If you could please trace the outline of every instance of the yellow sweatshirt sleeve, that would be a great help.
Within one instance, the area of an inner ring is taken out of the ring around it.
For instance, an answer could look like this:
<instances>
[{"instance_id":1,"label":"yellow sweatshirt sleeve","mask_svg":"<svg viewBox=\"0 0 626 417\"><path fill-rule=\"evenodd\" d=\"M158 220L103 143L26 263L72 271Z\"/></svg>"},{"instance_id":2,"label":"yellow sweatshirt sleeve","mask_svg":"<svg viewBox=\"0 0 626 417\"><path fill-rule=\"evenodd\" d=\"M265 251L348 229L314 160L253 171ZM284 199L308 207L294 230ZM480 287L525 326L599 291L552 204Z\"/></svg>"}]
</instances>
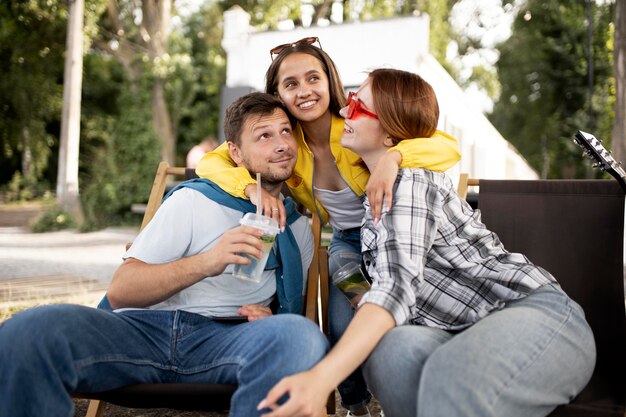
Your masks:
<instances>
[{"instance_id":1,"label":"yellow sweatshirt sleeve","mask_svg":"<svg viewBox=\"0 0 626 417\"><path fill-rule=\"evenodd\" d=\"M404 140L387 151L398 151L402 157L401 168L424 168L429 170L442 172L447 170L457 163L461 158L459 150L458 141L451 136L441 131L437 131L431 138L420 138Z\"/></svg>"},{"instance_id":2,"label":"yellow sweatshirt sleeve","mask_svg":"<svg viewBox=\"0 0 626 417\"><path fill-rule=\"evenodd\" d=\"M227 143L223 143L213 151L206 153L199 163L196 169L196 173L199 177L208 179L214 182L221 188L228 193L236 197L248 199L244 192L245 188L251 184L256 184L256 180L252 177L247 169L242 167L237 167L230 157Z\"/></svg>"}]
</instances>

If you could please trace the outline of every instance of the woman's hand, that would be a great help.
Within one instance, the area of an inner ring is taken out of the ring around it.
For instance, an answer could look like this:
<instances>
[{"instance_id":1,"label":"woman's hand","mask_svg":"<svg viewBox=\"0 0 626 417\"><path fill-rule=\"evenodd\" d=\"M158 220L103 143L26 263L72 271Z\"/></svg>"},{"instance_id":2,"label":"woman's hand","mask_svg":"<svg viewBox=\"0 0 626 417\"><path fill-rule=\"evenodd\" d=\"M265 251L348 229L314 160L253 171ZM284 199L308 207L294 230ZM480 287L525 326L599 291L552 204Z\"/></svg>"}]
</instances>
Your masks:
<instances>
[{"instance_id":1,"label":"woman's hand","mask_svg":"<svg viewBox=\"0 0 626 417\"><path fill-rule=\"evenodd\" d=\"M286 215L286 211L283 202L279 199L273 196L263 189L261 189L261 213L276 220L279 224L280 230L285 230L287 216ZM250 184L245 188L244 193L254 205L259 206L258 202L259 200L257 194L257 188L256 184Z\"/></svg>"},{"instance_id":2,"label":"woman's hand","mask_svg":"<svg viewBox=\"0 0 626 417\"><path fill-rule=\"evenodd\" d=\"M271 412L262 415L262 417L315 417L324 415L326 402L334 387L326 385L324 376L314 375L314 370L308 371L284 378L269 391L265 399L258 405L259 410L270 408ZM289 396L288 400L280 406L277 402L287 393Z\"/></svg>"},{"instance_id":3,"label":"woman's hand","mask_svg":"<svg viewBox=\"0 0 626 417\"><path fill-rule=\"evenodd\" d=\"M323 415L325 405L329 395L337 385L355 370L369 356L386 332L395 326L395 320L389 312L380 306L370 303L365 303L359 309L341 338L329 353L310 370L284 378L269 391L265 398L258 405L257 410L268 409L272 410L261 417L310 417ZM284 399L288 393L288 399L279 406L279 400Z\"/></svg>"},{"instance_id":4,"label":"woman's hand","mask_svg":"<svg viewBox=\"0 0 626 417\"><path fill-rule=\"evenodd\" d=\"M392 192L402 158L401 154L397 151L391 151L382 156L379 160L375 169L371 174L368 182L366 186L366 191L374 221L376 224L380 219L384 203L388 210L392 205Z\"/></svg>"},{"instance_id":5,"label":"woman's hand","mask_svg":"<svg viewBox=\"0 0 626 417\"><path fill-rule=\"evenodd\" d=\"M237 314L242 316L246 316L250 322L266 317L271 316L272 312L270 308L260 305L245 305L239 308Z\"/></svg>"}]
</instances>

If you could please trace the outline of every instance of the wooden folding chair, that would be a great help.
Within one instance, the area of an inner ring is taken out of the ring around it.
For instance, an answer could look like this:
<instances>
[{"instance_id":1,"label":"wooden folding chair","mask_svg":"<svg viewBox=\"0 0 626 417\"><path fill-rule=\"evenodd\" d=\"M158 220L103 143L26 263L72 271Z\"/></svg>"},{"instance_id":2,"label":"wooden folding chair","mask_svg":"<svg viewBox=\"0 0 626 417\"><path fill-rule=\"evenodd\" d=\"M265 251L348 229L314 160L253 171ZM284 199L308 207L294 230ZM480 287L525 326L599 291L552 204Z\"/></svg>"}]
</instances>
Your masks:
<instances>
[{"instance_id":1,"label":"wooden folding chair","mask_svg":"<svg viewBox=\"0 0 626 417\"><path fill-rule=\"evenodd\" d=\"M594 334L597 350L597 362L591 381L570 404L556 408L551 417L582 417L605 416L624 417L626 409L626 316L624 300L624 277L623 252L624 230L624 193L617 182L609 180L473 180L461 175L458 191L463 197L468 185L479 185L478 204L483 222L498 236L507 250L524 254L534 263L551 272L569 296L581 305Z\"/></svg>"},{"instance_id":2,"label":"wooden folding chair","mask_svg":"<svg viewBox=\"0 0 626 417\"><path fill-rule=\"evenodd\" d=\"M103 417L106 403L110 403L129 408L166 408L184 410L207 411L223 411L229 409L231 397L238 386L231 384L194 384L163 383L159 384L141 384L133 385L98 393L74 393L73 397L91 399L86 417ZM167 162L161 162L157 170L141 226L141 230L152 220L160 205L170 176L186 179L197 178L194 169L179 167L170 167ZM305 316L318 324L318 290L320 269L318 249L320 245L321 233L321 225L318 217L313 214L312 223L312 229L316 251L309 269L305 301ZM332 401L332 413L334 413L334 395Z\"/></svg>"},{"instance_id":3,"label":"wooden folding chair","mask_svg":"<svg viewBox=\"0 0 626 417\"><path fill-rule=\"evenodd\" d=\"M468 191L469 186L478 186L480 180L476 179L469 178L469 174L465 173L460 174L459 182L457 188L457 192L462 199L466 199Z\"/></svg>"}]
</instances>

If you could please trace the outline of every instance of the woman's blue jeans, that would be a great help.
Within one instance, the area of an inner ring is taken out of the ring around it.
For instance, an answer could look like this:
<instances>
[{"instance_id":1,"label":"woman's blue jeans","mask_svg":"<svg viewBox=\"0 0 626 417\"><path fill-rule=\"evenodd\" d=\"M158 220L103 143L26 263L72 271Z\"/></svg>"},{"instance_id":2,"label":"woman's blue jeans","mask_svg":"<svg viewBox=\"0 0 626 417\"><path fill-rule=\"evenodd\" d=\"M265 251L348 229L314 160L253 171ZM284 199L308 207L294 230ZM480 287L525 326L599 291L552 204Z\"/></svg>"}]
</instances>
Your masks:
<instances>
[{"instance_id":1,"label":"woman's blue jeans","mask_svg":"<svg viewBox=\"0 0 626 417\"><path fill-rule=\"evenodd\" d=\"M343 334L353 317L355 312L348 300L339 289L330 283L328 312L329 318L329 334L331 346L335 344ZM361 367L357 369L337 387L341 397L342 406L352 411L358 410L369 403L371 397L362 374ZM338 263L333 262L333 258L348 253L358 257L359 263L361 258L360 228L345 230L334 230L329 247L329 272L330 278L338 268Z\"/></svg>"},{"instance_id":2,"label":"woman's blue jeans","mask_svg":"<svg viewBox=\"0 0 626 417\"><path fill-rule=\"evenodd\" d=\"M239 384L232 399L230 415L242 417L261 415L255 408L267 393L282 377L309 369L326 354L328 343L316 324L302 316L283 314L240 324L215 321L200 315L179 311L136 310L114 313L76 305L48 305L19 313L0 325L0 417L45 415L49 417L72 417L73 411L72 392L95 392L138 383L220 383Z\"/></svg>"},{"instance_id":3,"label":"woman's blue jeans","mask_svg":"<svg viewBox=\"0 0 626 417\"><path fill-rule=\"evenodd\" d=\"M583 310L557 286L547 285L536 290L527 297L507 303L503 309L489 315L467 329L456 333L423 326L407 325L396 327L387 333L363 366L366 381L388 417L451 417L456 416L495 417L546 416L559 405L567 403L585 387L594 369L596 354L593 333L585 320Z\"/></svg>"}]
</instances>

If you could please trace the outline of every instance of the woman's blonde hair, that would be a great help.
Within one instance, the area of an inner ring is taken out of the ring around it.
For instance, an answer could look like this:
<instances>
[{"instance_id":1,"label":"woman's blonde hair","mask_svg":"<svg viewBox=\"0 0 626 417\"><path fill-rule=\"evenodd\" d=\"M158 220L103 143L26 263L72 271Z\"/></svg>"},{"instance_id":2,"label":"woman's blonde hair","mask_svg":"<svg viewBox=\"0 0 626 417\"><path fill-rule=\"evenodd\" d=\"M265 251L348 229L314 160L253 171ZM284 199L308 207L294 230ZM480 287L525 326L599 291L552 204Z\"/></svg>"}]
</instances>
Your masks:
<instances>
[{"instance_id":1,"label":"woman's blonde hair","mask_svg":"<svg viewBox=\"0 0 626 417\"><path fill-rule=\"evenodd\" d=\"M433 88L417 74L395 69L376 69L369 74L370 85L375 109L383 128L389 135L395 145L405 139L425 137L431 137L436 131L439 115L439 108L437 99Z\"/></svg>"}]
</instances>

